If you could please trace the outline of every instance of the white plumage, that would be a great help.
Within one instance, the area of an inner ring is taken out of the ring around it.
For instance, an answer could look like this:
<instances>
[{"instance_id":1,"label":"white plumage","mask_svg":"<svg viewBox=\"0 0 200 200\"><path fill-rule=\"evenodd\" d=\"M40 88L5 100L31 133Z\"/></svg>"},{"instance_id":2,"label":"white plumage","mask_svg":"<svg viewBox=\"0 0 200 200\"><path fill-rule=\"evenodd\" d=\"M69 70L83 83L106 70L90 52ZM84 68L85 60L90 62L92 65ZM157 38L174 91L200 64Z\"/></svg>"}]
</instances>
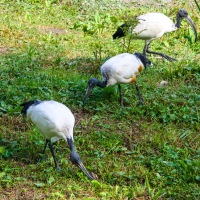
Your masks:
<instances>
[{"instance_id":1,"label":"white plumage","mask_svg":"<svg viewBox=\"0 0 200 200\"><path fill-rule=\"evenodd\" d=\"M132 32L133 34L136 33L136 38L146 40L151 41L162 36L164 34L170 32L175 31L177 28L174 23L170 18L165 15L161 13L148 13L135 18L138 20L139 24L134 28Z\"/></svg>"},{"instance_id":2,"label":"white plumage","mask_svg":"<svg viewBox=\"0 0 200 200\"><path fill-rule=\"evenodd\" d=\"M120 95L120 101L122 107L123 105L123 97L120 84L123 83L134 83L138 92L138 96L141 104L143 103L142 99L140 95L139 86L138 88L136 76L145 68L149 65L151 65L151 62L143 55L139 53L132 54L128 53L123 53L113 57L108 60L102 65L100 69L102 74L102 82L97 79L93 78L92 78L88 81L88 85L86 93L84 100L85 103L85 101L92 89L96 86L103 88L108 86L112 86L113 85L118 84Z\"/></svg>"},{"instance_id":3,"label":"white plumage","mask_svg":"<svg viewBox=\"0 0 200 200\"><path fill-rule=\"evenodd\" d=\"M74 115L72 113L69 108L68 108L64 105L58 102L54 101L42 101L44 102L38 104L35 106L30 106L28 110L27 111L27 116L37 127L45 137L45 138L50 140L52 137L56 137L60 139L64 139L67 143L67 138L72 138L73 140L73 129L75 121Z\"/></svg>"},{"instance_id":4,"label":"white plumage","mask_svg":"<svg viewBox=\"0 0 200 200\"><path fill-rule=\"evenodd\" d=\"M55 138L63 139L67 142L70 148L70 159L72 163L77 165L90 179L94 179L88 172L84 166L77 152L76 151L74 144L73 135L73 131L75 120L74 116L70 110L70 109L65 106L65 105L55 101L46 101L34 100L36 101L32 101L26 102L22 104L23 108L21 112L25 115L32 121L45 137L46 138L46 142L42 153L44 154L46 150L47 144L49 147L51 152L57 169L61 169L60 168L56 159L53 147L51 143L51 139L57 137Z\"/></svg>"},{"instance_id":5,"label":"white plumage","mask_svg":"<svg viewBox=\"0 0 200 200\"><path fill-rule=\"evenodd\" d=\"M152 41L162 36L166 33L174 31L181 27L181 19L185 18L192 28L194 32L195 38L195 42L197 37L197 32L194 23L188 14L186 10L182 8L178 12L176 16L176 23L173 22L170 18L165 15L161 13L148 13L140 16L135 19L139 22L138 23L135 28L125 23L121 25L113 35L113 39L119 38L125 36L127 32L132 34L135 39L138 39L145 40L145 45L143 50L143 54L146 55L146 53L156 54L161 56L169 60L170 61L177 60L173 58L172 58L165 54L157 52L150 51L148 47Z\"/></svg>"},{"instance_id":6,"label":"white plumage","mask_svg":"<svg viewBox=\"0 0 200 200\"><path fill-rule=\"evenodd\" d=\"M136 76L139 75L140 71L142 71L145 67L141 60L136 56L132 54L128 53L123 53L113 57L108 60L102 65L100 69L102 74L102 77L103 81L107 81L107 85L105 86L111 86L115 84L126 83L130 83L136 81Z\"/></svg>"}]
</instances>

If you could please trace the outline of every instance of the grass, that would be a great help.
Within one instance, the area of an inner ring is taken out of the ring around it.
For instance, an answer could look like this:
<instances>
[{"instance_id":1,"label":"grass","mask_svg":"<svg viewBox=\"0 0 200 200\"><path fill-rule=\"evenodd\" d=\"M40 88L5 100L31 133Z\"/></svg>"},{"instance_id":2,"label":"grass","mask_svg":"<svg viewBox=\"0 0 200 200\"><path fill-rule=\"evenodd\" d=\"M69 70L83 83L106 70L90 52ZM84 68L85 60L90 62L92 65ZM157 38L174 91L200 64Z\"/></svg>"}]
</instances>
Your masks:
<instances>
[{"instance_id":1,"label":"grass","mask_svg":"<svg viewBox=\"0 0 200 200\"><path fill-rule=\"evenodd\" d=\"M187 10L194 21L199 32L200 17L198 9L194 3L180 1L163 7L152 5L139 6L133 3L131 7L118 2L108 5L108 1L96 2L98 1L66 1L47 1L39 0L9 1L3 0L1 6L0 70L0 164L0 199L150 199L199 199L199 168L200 164L199 151L199 108L200 92L199 88L200 74L199 68L200 62L200 42L193 43L193 35L185 22L179 31L167 34L152 44L151 48L160 51L177 58L177 62L170 63L153 56L149 56L154 65L141 73L138 79L145 105L139 106L134 86L128 85L123 85L125 104L124 108L119 107L119 96L117 87L111 87L103 90L96 88L88 100L84 111L82 110L83 100L88 78L93 77L100 78L99 66L107 59L122 52L142 51L143 41L133 41L128 46L128 41L120 40L113 42L111 37L117 26L126 18L150 11L158 11L174 17L178 9L183 7ZM44 138L34 126L22 118L19 105L23 102L32 99L53 99L63 103L69 107L76 117L75 136L75 143L78 151L87 169L98 176L98 180L91 181L76 167L71 164L68 158L69 150L64 141L58 141L55 145L56 154L62 170L59 172L54 169L54 164L49 150L42 162L36 163L44 144ZM159 83L163 79L169 81L165 87L160 87Z\"/></svg>"}]
</instances>

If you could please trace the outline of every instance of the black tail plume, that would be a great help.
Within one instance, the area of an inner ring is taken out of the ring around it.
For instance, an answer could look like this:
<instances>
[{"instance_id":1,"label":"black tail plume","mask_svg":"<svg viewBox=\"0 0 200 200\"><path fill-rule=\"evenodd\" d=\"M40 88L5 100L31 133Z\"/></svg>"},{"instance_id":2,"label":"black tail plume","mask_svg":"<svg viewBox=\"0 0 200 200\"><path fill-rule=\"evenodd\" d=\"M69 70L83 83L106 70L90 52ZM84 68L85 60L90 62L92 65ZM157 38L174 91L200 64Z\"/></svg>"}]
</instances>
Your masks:
<instances>
[{"instance_id":1,"label":"black tail plume","mask_svg":"<svg viewBox=\"0 0 200 200\"><path fill-rule=\"evenodd\" d=\"M33 105L36 105L42 102L43 101L37 100L30 100L32 101L25 102L19 105L24 107L23 108L21 111L22 114L26 115L28 108Z\"/></svg>"}]
</instances>

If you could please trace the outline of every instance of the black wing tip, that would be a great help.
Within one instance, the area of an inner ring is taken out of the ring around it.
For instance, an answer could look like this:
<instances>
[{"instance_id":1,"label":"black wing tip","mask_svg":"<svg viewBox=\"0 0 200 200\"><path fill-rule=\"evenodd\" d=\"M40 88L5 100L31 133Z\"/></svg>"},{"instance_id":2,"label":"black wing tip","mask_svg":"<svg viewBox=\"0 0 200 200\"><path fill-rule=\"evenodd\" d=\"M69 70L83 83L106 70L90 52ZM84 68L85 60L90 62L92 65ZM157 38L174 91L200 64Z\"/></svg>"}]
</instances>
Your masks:
<instances>
[{"instance_id":1,"label":"black wing tip","mask_svg":"<svg viewBox=\"0 0 200 200\"><path fill-rule=\"evenodd\" d=\"M41 101L39 100L32 100L25 102L19 105L22 106L31 105L37 103Z\"/></svg>"},{"instance_id":2,"label":"black wing tip","mask_svg":"<svg viewBox=\"0 0 200 200\"><path fill-rule=\"evenodd\" d=\"M126 32L125 34L127 28L131 27L128 25L129 24L124 23L118 27L117 30L112 36L114 40L118 38L120 38L124 36L125 36Z\"/></svg>"},{"instance_id":3,"label":"black wing tip","mask_svg":"<svg viewBox=\"0 0 200 200\"><path fill-rule=\"evenodd\" d=\"M30 106L39 104L41 101L39 100L33 100L25 102L19 105L24 107L22 108L21 112L22 114L26 115L27 111Z\"/></svg>"}]
</instances>

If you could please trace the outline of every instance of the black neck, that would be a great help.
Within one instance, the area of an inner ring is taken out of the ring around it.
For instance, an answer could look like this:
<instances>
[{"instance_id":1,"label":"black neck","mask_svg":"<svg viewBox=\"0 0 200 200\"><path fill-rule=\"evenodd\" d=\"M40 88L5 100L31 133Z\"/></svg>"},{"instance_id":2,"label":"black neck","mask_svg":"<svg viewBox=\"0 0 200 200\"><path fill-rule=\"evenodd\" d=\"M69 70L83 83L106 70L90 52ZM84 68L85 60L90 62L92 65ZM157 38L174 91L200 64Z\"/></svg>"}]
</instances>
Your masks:
<instances>
[{"instance_id":1,"label":"black neck","mask_svg":"<svg viewBox=\"0 0 200 200\"><path fill-rule=\"evenodd\" d=\"M136 53L134 54L139 61L142 62L143 65L146 70L146 65L147 65L146 61L146 57L142 54L140 53Z\"/></svg>"},{"instance_id":2,"label":"black neck","mask_svg":"<svg viewBox=\"0 0 200 200\"><path fill-rule=\"evenodd\" d=\"M181 18L179 14L180 13L177 13L176 20L176 22L175 27L180 28L181 24Z\"/></svg>"},{"instance_id":3,"label":"black neck","mask_svg":"<svg viewBox=\"0 0 200 200\"><path fill-rule=\"evenodd\" d=\"M101 81L95 78L93 78L93 82L94 81L96 86L103 88L106 87L107 83L107 80Z\"/></svg>"},{"instance_id":4,"label":"black neck","mask_svg":"<svg viewBox=\"0 0 200 200\"><path fill-rule=\"evenodd\" d=\"M70 151L75 151L75 148L74 143L72 139L73 138L67 138L67 141L70 148Z\"/></svg>"}]
</instances>

